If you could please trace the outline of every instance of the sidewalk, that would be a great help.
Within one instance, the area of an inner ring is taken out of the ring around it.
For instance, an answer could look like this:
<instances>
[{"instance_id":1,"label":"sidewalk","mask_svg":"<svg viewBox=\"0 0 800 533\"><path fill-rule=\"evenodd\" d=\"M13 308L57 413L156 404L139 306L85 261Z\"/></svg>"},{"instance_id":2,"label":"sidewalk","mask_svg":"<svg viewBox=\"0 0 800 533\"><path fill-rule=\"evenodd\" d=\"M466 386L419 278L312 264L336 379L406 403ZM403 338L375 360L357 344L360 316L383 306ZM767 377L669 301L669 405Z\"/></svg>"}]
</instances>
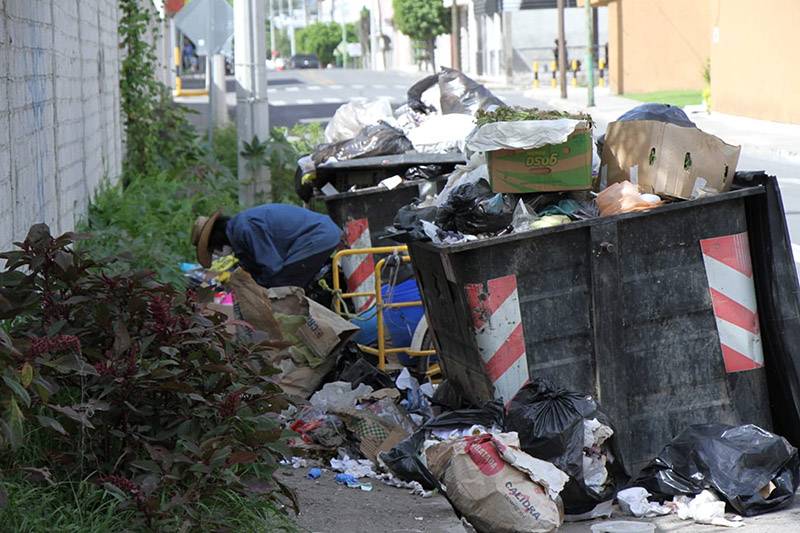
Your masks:
<instances>
[{"instance_id":1,"label":"sidewalk","mask_svg":"<svg viewBox=\"0 0 800 533\"><path fill-rule=\"evenodd\" d=\"M800 163L800 124L789 124L766 121L713 112L708 114L699 106L688 106L685 110L690 119L703 131L717 136L728 143L742 146L743 152L749 155ZM597 125L597 132L604 132L608 123L617 119L621 114L643 103L638 101L610 94L607 88L595 89L595 107L586 108L586 88L568 88L568 100L561 100L558 89L548 88L529 89L523 93L526 97L540 101L554 108L572 112L585 111L592 115Z\"/></svg>"}]
</instances>

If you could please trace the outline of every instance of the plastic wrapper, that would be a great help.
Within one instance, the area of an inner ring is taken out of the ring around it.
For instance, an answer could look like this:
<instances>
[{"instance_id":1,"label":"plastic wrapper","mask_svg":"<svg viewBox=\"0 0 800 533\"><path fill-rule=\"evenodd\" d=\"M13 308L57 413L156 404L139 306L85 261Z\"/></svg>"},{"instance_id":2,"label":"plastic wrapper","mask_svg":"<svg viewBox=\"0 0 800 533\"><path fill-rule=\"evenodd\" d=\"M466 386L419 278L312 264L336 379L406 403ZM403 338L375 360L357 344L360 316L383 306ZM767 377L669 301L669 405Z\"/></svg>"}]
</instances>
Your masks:
<instances>
[{"instance_id":1,"label":"plastic wrapper","mask_svg":"<svg viewBox=\"0 0 800 533\"><path fill-rule=\"evenodd\" d=\"M474 115L479 109L487 109L491 107L504 105L502 101L484 86L476 82L457 70L443 67L439 73L427 76L410 87L407 93L408 105L412 110L423 113L429 113L438 109L425 103L424 93L432 88L437 87L440 93L440 109L443 114L457 113Z\"/></svg>"},{"instance_id":2,"label":"plastic wrapper","mask_svg":"<svg viewBox=\"0 0 800 533\"><path fill-rule=\"evenodd\" d=\"M532 149L551 144L560 144L566 142L569 136L577 130L585 130L591 126L586 120L566 119L538 120L530 120L488 123L476 129L466 140L466 148L473 152L481 152L510 149Z\"/></svg>"},{"instance_id":3,"label":"plastic wrapper","mask_svg":"<svg viewBox=\"0 0 800 533\"><path fill-rule=\"evenodd\" d=\"M475 125L474 118L470 115L452 113L445 115L434 115L430 117L417 127L407 132L407 136L414 146L415 151L422 153L437 153L460 152L464 150L466 134L472 130Z\"/></svg>"},{"instance_id":4,"label":"plastic wrapper","mask_svg":"<svg viewBox=\"0 0 800 533\"><path fill-rule=\"evenodd\" d=\"M322 144L317 147L311 156L316 167L332 159L339 161L376 156L401 154L413 150L413 146L402 131L393 127L384 121L380 121L376 124L364 127L354 138L336 143Z\"/></svg>"},{"instance_id":5,"label":"plastic wrapper","mask_svg":"<svg viewBox=\"0 0 800 533\"><path fill-rule=\"evenodd\" d=\"M624 181L613 184L598 194L596 201L599 210L600 216L611 216L624 213L646 210L661 205L661 200L653 201L653 198L649 198L642 195L639 191L638 187L629 181ZM651 197L655 195L647 195Z\"/></svg>"},{"instance_id":6,"label":"plastic wrapper","mask_svg":"<svg viewBox=\"0 0 800 533\"><path fill-rule=\"evenodd\" d=\"M436 205L440 207L446 204L453 189L458 186L467 183L475 183L482 179L488 182L489 180L488 168L485 158L483 154L473 154L465 165L457 165L448 178L447 182L437 198Z\"/></svg>"},{"instance_id":7,"label":"plastic wrapper","mask_svg":"<svg viewBox=\"0 0 800 533\"><path fill-rule=\"evenodd\" d=\"M353 408L359 400L366 397L373 392L372 387L362 384L353 389L350 383L344 382L335 382L326 384L323 388L312 395L309 401L313 406L326 412L346 411Z\"/></svg>"},{"instance_id":8,"label":"plastic wrapper","mask_svg":"<svg viewBox=\"0 0 800 533\"><path fill-rule=\"evenodd\" d=\"M449 196L448 201L445 205L441 206L437 214L436 223L439 228L446 231L457 231L461 233L473 235L498 232L510 227L513 218L514 206L509 199L501 194L492 192L491 188L486 180L480 180L475 183L466 183L456 186Z\"/></svg>"},{"instance_id":9,"label":"plastic wrapper","mask_svg":"<svg viewBox=\"0 0 800 533\"><path fill-rule=\"evenodd\" d=\"M791 504L800 480L800 461L797 450L783 438L753 425L733 426L722 424L703 424L689 427L672 440L639 475L633 483L663 498L679 495L695 495L706 489L713 489L737 512L745 516L751 516L773 511Z\"/></svg>"},{"instance_id":10,"label":"plastic wrapper","mask_svg":"<svg viewBox=\"0 0 800 533\"><path fill-rule=\"evenodd\" d=\"M376 124L381 121L389 122L394 120L391 104L388 99L383 98L370 101L363 99L354 99L338 108L325 129L324 135L326 143L338 143L355 137L364 127Z\"/></svg>"},{"instance_id":11,"label":"plastic wrapper","mask_svg":"<svg viewBox=\"0 0 800 533\"><path fill-rule=\"evenodd\" d=\"M432 180L438 178L446 173L442 165L434 164L422 165L410 168L405 173L403 177L407 180L420 180L418 179Z\"/></svg>"},{"instance_id":12,"label":"plastic wrapper","mask_svg":"<svg viewBox=\"0 0 800 533\"><path fill-rule=\"evenodd\" d=\"M590 512L599 505L613 499L617 489L625 483L628 477L614 439L612 424L591 396L554 388L544 380L539 379L522 388L509 404L505 429L519 433L522 449L534 457L551 462L569 475L570 479L561 495L567 515L580 515Z\"/></svg>"}]
</instances>

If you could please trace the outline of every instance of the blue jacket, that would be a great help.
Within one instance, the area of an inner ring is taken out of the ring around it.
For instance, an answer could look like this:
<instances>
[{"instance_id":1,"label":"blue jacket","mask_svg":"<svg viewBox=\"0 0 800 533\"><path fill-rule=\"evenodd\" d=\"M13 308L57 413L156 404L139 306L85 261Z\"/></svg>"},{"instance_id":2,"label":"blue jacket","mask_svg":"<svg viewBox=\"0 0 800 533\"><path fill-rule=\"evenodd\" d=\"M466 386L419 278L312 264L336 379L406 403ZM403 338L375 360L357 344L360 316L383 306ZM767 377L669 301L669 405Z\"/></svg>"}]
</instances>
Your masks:
<instances>
[{"instance_id":1,"label":"blue jacket","mask_svg":"<svg viewBox=\"0 0 800 533\"><path fill-rule=\"evenodd\" d=\"M226 233L236 256L241 264L261 286L270 287L272 278L279 274L285 266L326 251L331 251L340 243L342 231L329 217L297 206L280 204L266 204L245 210L230 219L226 227Z\"/></svg>"}]
</instances>

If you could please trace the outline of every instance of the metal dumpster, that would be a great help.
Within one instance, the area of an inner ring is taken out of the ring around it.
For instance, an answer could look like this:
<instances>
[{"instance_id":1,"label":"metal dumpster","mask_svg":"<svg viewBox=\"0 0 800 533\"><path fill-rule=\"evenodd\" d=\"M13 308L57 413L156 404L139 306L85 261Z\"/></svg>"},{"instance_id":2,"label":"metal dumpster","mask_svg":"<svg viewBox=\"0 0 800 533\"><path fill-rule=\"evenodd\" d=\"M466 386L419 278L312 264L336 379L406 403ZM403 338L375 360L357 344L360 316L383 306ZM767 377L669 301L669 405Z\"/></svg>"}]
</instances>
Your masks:
<instances>
[{"instance_id":1,"label":"metal dumpster","mask_svg":"<svg viewBox=\"0 0 800 533\"><path fill-rule=\"evenodd\" d=\"M403 175L409 168L425 165L442 165L447 172L452 171L456 164L462 164L466 162L462 153L430 154L413 152L405 154L373 157L340 161L323 164L316 168L316 174L319 181L332 184L339 191L346 191L354 186L361 188L374 186L384 179L396 175Z\"/></svg>"},{"instance_id":2,"label":"metal dumpster","mask_svg":"<svg viewBox=\"0 0 800 533\"><path fill-rule=\"evenodd\" d=\"M797 283L777 184L764 179L761 184L707 198L671 204L646 213L631 213L469 243L439 246L419 241L408 246L446 379L473 403L499 396L508 401L527 380L542 377L562 387L594 394L616 422L624 457L634 473L687 425L704 422L753 423L771 429L770 394L789 411L776 421L787 438L797 441L797 394L798 344L789 349L787 323L798 327ZM765 302L764 293L773 294L783 289L792 297ZM768 223L762 214L770 209L781 214Z\"/></svg>"}]
</instances>

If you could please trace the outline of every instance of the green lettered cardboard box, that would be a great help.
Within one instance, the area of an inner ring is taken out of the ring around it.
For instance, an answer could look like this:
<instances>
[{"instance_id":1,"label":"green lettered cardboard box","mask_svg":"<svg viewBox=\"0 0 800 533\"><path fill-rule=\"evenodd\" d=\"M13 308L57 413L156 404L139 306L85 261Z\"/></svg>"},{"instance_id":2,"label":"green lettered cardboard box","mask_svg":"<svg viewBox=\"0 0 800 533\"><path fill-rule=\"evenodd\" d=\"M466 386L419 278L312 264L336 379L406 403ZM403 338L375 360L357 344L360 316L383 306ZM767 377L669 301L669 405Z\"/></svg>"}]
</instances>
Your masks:
<instances>
[{"instance_id":1,"label":"green lettered cardboard box","mask_svg":"<svg viewBox=\"0 0 800 533\"><path fill-rule=\"evenodd\" d=\"M487 162L493 191L501 193L521 193L587 190L592 187L592 137L590 129L579 129L572 133L564 143L547 145L531 149L506 149L487 152Z\"/></svg>"}]
</instances>

